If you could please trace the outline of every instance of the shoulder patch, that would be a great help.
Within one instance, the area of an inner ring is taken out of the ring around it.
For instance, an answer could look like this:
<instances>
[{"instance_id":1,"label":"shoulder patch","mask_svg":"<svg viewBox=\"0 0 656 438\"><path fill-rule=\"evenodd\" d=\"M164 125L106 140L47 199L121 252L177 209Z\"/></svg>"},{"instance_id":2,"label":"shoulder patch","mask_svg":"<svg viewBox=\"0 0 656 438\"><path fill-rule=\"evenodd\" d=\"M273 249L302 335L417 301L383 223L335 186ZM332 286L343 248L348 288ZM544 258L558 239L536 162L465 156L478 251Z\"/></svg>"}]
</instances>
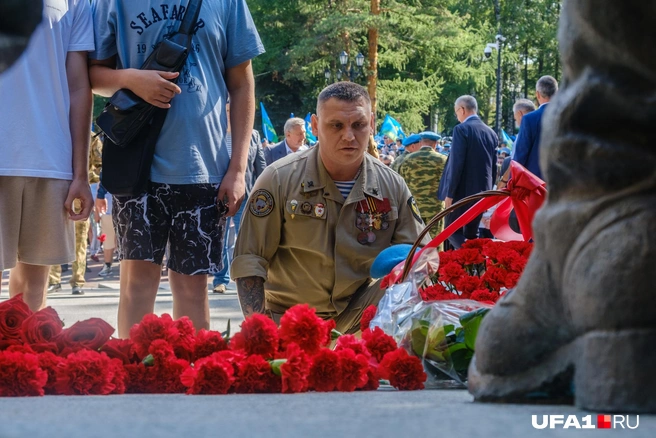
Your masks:
<instances>
[{"instance_id":1,"label":"shoulder patch","mask_svg":"<svg viewBox=\"0 0 656 438\"><path fill-rule=\"evenodd\" d=\"M414 217L419 223L423 224L423 221L420 215L420 213L414 197L411 196L408 200L407 202Z\"/></svg>"},{"instance_id":2,"label":"shoulder patch","mask_svg":"<svg viewBox=\"0 0 656 438\"><path fill-rule=\"evenodd\" d=\"M260 189L251 195L249 203L249 210L254 216L259 217L264 217L268 215L273 211L274 205L274 200L272 194L266 190Z\"/></svg>"}]
</instances>

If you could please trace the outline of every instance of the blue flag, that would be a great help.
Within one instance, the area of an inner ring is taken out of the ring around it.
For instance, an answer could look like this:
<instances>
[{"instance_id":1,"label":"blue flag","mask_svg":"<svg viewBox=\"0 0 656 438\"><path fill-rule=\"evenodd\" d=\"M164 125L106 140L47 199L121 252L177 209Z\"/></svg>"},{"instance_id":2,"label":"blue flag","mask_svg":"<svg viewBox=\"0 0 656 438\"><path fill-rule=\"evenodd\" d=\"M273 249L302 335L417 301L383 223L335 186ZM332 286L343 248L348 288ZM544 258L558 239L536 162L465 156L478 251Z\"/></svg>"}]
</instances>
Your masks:
<instances>
[{"instance_id":1,"label":"blue flag","mask_svg":"<svg viewBox=\"0 0 656 438\"><path fill-rule=\"evenodd\" d=\"M262 102L260 102L261 111L262 115L262 130L266 139L272 143L278 142L278 137L276 133L272 123L268 115Z\"/></svg>"},{"instance_id":2,"label":"blue flag","mask_svg":"<svg viewBox=\"0 0 656 438\"><path fill-rule=\"evenodd\" d=\"M396 120L390 116L386 115L380 129L379 134L381 136L385 135L394 141L398 138L405 139L405 135L402 128L401 124Z\"/></svg>"},{"instance_id":3,"label":"blue flag","mask_svg":"<svg viewBox=\"0 0 656 438\"><path fill-rule=\"evenodd\" d=\"M508 148L512 149L514 145L514 143L510 137L505 130L502 129L502 143L504 143Z\"/></svg>"},{"instance_id":4,"label":"blue flag","mask_svg":"<svg viewBox=\"0 0 656 438\"><path fill-rule=\"evenodd\" d=\"M306 117L305 118L306 138L309 143L312 144L317 142L317 138L313 135L311 125L311 113L307 113Z\"/></svg>"}]
</instances>

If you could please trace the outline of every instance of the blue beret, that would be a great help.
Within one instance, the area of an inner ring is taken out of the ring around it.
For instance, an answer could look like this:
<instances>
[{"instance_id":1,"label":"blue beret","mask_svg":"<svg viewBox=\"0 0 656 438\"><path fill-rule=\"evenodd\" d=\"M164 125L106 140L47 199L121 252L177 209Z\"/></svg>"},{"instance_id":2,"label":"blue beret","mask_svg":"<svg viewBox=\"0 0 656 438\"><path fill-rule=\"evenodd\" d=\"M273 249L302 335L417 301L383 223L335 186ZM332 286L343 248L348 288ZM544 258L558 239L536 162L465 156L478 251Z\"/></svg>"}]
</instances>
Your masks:
<instances>
[{"instance_id":1,"label":"blue beret","mask_svg":"<svg viewBox=\"0 0 656 438\"><path fill-rule=\"evenodd\" d=\"M389 247L380 252L378 256L375 259L370 270L370 274L372 278L381 278L390 273L395 266L406 259L413 245L408 244L397 244Z\"/></svg>"},{"instance_id":2,"label":"blue beret","mask_svg":"<svg viewBox=\"0 0 656 438\"><path fill-rule=\"evenodd\" d=\"M511 152L509 148L505 147L503 148L501 148L498 153L500 154L505 153L507 155L511 155Z\"/></svg>"},{"instance_id":3,"label":"blue beret","mask_svg":"<svg viewBox=\"0 0 656 438\"><path fill-rule=\"evenodd\" d=\"M421 138L422 139L426 139L434 141L437 141L441 139L441 136L436 133L432 131L425 131L419 134Z\"/></svg>"},{"instance_id":4,"label":"blue beret","mask_svg":"<svg viewBox=\"0 0 656 438\"><path fill-rule=\"evenodd\" d=\"M412 134L404 139L402 143L404 147L406 147L419 142L421 141L421 137L417 134Z\"/></svg>"}]
</instances>

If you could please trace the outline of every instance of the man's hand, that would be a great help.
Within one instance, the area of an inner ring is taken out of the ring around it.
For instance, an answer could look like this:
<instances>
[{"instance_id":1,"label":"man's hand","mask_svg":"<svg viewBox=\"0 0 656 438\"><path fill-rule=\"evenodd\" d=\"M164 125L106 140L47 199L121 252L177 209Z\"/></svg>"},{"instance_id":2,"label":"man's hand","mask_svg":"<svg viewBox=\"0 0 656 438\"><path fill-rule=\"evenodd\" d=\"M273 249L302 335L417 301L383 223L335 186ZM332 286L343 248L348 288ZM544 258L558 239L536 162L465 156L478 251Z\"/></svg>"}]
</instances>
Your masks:
<instances>
[{"instance_id":1,"label":"man's hand","mask_svg":"<svg viewBox=\"0 0 656 438\"><path fill-rule=\"evenodd\" d=\"M133 75L134 86L130 89L145 101L150 104L156 107L167 109L171 107L170 102L176 94L182 93L180 87L171 81L179 76L179 72L166 72L151 70L134 70Z\"/></svg>"},{"instance_id":2,"label":"man's hand","mask_svg":"<svg viewBox=\"0 0 656 438\"><path fill-rule=\"evenodd\" d=\"M102 215L106 214L107 210L107 200L105 199L96 199L95 204L95 208L96 212L100 215Z\"/></svg>"},{"instance_id":3,"label":"man's hand","mask_svg":"<svg viewBox=\"0 0 656 438\"><path fill-rule=\"evenodd\" d=\"M90 188L89 183L86 181L74 179L69 188L67 197L65 201L64 206L68 213L71 220L76 221L81 221L86 220L89 218L93 205L93 197ZM76 199L80 201L81 209L77 214L73 209L73 203Z\"/></svg>"},{"instance_id":4,"label":"man's hand","mask_svg":"<svg viewBox=\"0 0 656 438\"><path fill-rule=\"evenodd\" d=\"M445 207L445 209L451 207L453 200L452 198L446 197L444 201Z\"/></svg>"},{"instance_id":5,"label":"man's hand","mask_svg":"<svg viewBox=\"0 0 656 438\"><path fill-rule=\"evenodd\" d=\"M225 175L221 183L218 194L218 199L224 201L228 211L225 217L232 217L238 212L245 194L245 175L243 172L239 172L229 169Z\"/></svg>"}]
</instances>

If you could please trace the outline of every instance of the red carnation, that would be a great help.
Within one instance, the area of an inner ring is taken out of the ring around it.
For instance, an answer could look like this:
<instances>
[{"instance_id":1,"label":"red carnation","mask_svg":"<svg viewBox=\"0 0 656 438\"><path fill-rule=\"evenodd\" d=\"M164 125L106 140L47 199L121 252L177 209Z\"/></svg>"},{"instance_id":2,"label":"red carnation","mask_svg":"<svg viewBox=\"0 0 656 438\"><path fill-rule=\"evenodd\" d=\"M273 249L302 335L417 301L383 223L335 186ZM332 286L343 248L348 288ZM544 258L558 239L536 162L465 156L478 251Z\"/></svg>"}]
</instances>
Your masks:
<instances>
[{"instance_id":1,"label":"red carnation","mask_svg":"<svg viewBox=\"0 0 656 438\"><path fill-rule=\"evenodd\" d=\"M355 389L364 387L368 381L368 375L369 365L368 358L362 354L356 354L352 349L343 349L336 352L339 357L340 368L341 372L341 377L337 383L337 388L339 391L350 392L354 391Z\"/></svg>"},{"instance_id":2,"label":"red carnation","mask_svg":"<svg viewBox=\"0 0 656 438\"><path fill-rule=\"evenodd\" d=\"M307 379L311 365L311 360L297 344L293 343L288 345L285 353L287 361L280 366L280 370L282 375L282 393L296 393L308 391L308 383Z\"/></svg>"},{"instance_id":3,"label":"red carnation","mask_svg":"<svg viewBox=\"0 0 656 438\"><path fill-rule=\"evenodd\" d=\"M372 365L370 362L367 374L368 382L360 389L364 391L374 391L378 389L380 384L379 380L380 380L377 369L379 367L376 365Z\"/></svg>"},{"instance_id":4,"label":"red carnation","mask_svg":"<svg viewBox=\"0 0 656 438\"><path fill-rule=\"evenodd\" d=\"M427 376L424 371L419 357L410 356L404 349L400 348L392 352L387 353L379 365L378 370L381 378L389 380L391 385L400 390L414 390L423 389Z\"/></svg>"},{"instance_id":5,"label":"red carnation","mask_svg":"<svg viewBox=\"0 0 656 438\"><path fill-rule=\"evenodd\" d=\"M152 342L159 339L164 340L173 345L178 338L179 334L170 315L164 314L160 317L154 314L147 314L139 324L135 324L130 330L130 339L134 342L135 350L141 359L148 355L149 348Z\"/></svg>"},{"instance_id":6,"label":"red carnation","mask_svg":"<svg viewBox=\"0 0 656 438\"><path fill-rule=\"evenodd\" d=\"M57 371L60 363L64 362L66 360L50 352L44 352L37 355L40 368L47 372L48 379L44 387L45 394L52 395L57 394L55 385L57 380Z\"/></svg>"},{"instance_id":7,"label":"red carnation","mask_svg":"<svg viewBox=\"0 0 656 438\"><path fill-rule=\"evenodd\" d=\"M235 393L267 393L272 392L272 388L277 388L275 381L280 379L272 372L271 364L260 355L252 355L238 363L238 370L237 379L235 383Z\"/></svg>"},{"instance_id":8,"label":"red carnation","mask_svg":"<svg viewBox=\"0 0 656 438\"><path fill-rule=\"evenodd\" d=\"M458 260L464 265L470 266L471 265L481 264L484 263L485 259L483 255L479 249L461 249L457 251L458 255Z\"/></svg>"},{"instance_id":9,"label":"red carnation","mask_svg":"<svg viewBox=\"0 0 656 438\"><path fill-rule=\"evenodd\" d=\"M484 274L481 278L481 281L486 284L489 289L493 291L499 291L501 287L505 286L507 271L500 268L493 266L489 266Z\"/></svg>"},{"instance_id":10,"label":"red carnation","mask_svg":"<svg viewBox=\"0 0 656 438\"><path fill-rule=\"evenodd\" d=\"M22 300L22 293L1 303L0 304L0 341L21 340L22 324L32 313L28 305ZM7 345L11 344L7 341Z\"/></svg>"},{"instance_id":11,"label":"red carnation","mask_svg":"<svg viewBox=\"0 0 656 438\"><path fill-rule=\"evenodd\" d=\"M139 362L139 360L134 349L134 345L132 341L128 339L110 339L101 347L100 351L103 352L113 359L118 359L124 364L134 363Z\"/></svg>"},{"instance_id":12,"label":"red carnation","mask_svg":"<svg viewBox=\"0 0 656 438\"><path fill-rule=\"evenodd\" d=\"M71 353L84 349L96 351L106 343L114 332L114 328L102 319L98 318L91 318L84 321L77 322L70 327L62 331L56 338L56 342L62 356L66 356Z\"/></svg>"},{"instance_id":13,"label":"red carnation","mask_svg":"<svg viewBox=\"0 0 656 438\"><path fill-rule=\"evenodd\" d=\"M337 352L341 350L348 349L354 351L354 353L363 355L367 358L371 357L370 353L367 349L364 342L358 339L353 335L341 335L337 340L335 347L335 351Z\"/></svg>"},{"instance_id":14,"label":"red carnation","mask_svg":"<svg viewBox=\"0 0 656 438\"><path fill-rule=\"evenodd\" d=\"M485 289L477 290L472 293L470 298L475 301L484 302L495 303L499 298L498 294Z\"/></svg>"},{"instance_id":15,"label":"red carnation","mask_svg":"<svg viewBox=\"0 0 656 438\"><path fill-rule=\"evenodd\" d=\"M513 272L510 272L506 277L505 282L505 286L507 289L511 289L515 287L517 284L521 275L521 274Z\"/></svg>"},{"instance_id":16,"label":"red carnation","mask_svg":"<svg viewBox=\"0 0 656 438\"><path fill-rule=\"evenodd\" d=\"M362 338L365 342L366 348L376 360L379 364L386 354L395 350L398 348L396 341L377 326L372 330L366 330L362 332Z\"/></svg>"},{"instance_id":17,"label":"red carnation","mask_svg":"<svg viewBox=\"0 0 656 438\"><path fill-rule=\"evenodd\" d=\"M439 275L439 279L444 282L454 284L455 281L467 274L460 264L453 262L448 263L448 264L440 266L438 271Z\"/></svg>"},{"instance_id":18,"label":"red carnation","mask_svg":"<svg viewBox=\"0 0 656 438\"><path fill-rule=\"evenodd\" d=\"M149 349L149 354L153 356L153 366L146 368L146 379L149 383L150 388L145 392L158 393L183 393L185 389L180 380L180 376L189 366L189 362L182 359L177 359L172 346L164 340L159 339L152 342ZM124 367L128 370L128 365ZM133 369L128 372L133 372Z\"/></svg>"},{"instance_id":19,"label":"red carnation","mask_svg":"<svg viewBox=\"0 0 656 438\"><path fill-rule=\"evenodd\" d=\"M97 237L97 239L102 243L104 243L105 242L107 237L104 233Z\"/></svg>"},{"instance_id":20,"label":"red carnation","mask_svg":"<svg viewBox=\"0 0 656 438\"><path fill-rule=\"evenodd\" d=\"M10 351L4 351L0 353L0 397L17 396L40 396L44 395L44 386L48 380L48 373L39 367L39 361L37 355L26 353Z\"/></svg>"},{"instance_id":21,"label":"red carnation","mask_svg":"<svg viewBox=\"0 0 656 438\"><path fill-rule=\"evenodd\" d=\"M220 357L218 352L207 357L200 359L194 364L194 368L189 367L181 374L180 379L183 385L188 388L187 394L226 394L234 382L234 375L233 366L228 362Z\"/></svg>"},{"instance_id":22,"label":"red carnation","mask_svg":"<svg viewBox=\"0 0 656 438\"><path fill-rule=\"evenodd\" d=\"M111 369L113 374L113 378L111 382L114 386L114 390L110 394L125 394L127 387L128 375L123 365L123 362L119 359L110 359Z\"/></svg>"},{"instance_id":23,"label":"red carnation","mask_svg":"<svg viewBox=\"0 0 656 438\"><path fill-rule=\"evenodd\" d=\"M191 320L188 317L184 316L173 322L174 328L178 331L177 336L171 343L173 347L176 357L188 361L192 360L195 348L195 335L196 331Z\"/></svg>"},{"instance_id":24,"label":"red carnation","mask_svg":"<svg viewBox=\"0 0 656 438\"><path fill-rule=\"evenodd\" d=\"M462 298L468 297L473 291L482 288L482 283L480 278L476 276L464 276L457 280L454 284L458 291L462 292Z\"/></svg>"},{"instance_id":25,"label":"red carnation","mask_svg":"<svg viewBox=\"0 0 656 438\"><path fill-rule=\"evenodd\" d=\"M277 325L269 318L260 314L255 314L245 319L241 326L241 331L233 336L230 342L230 347L234 350L242 350L248 355L258 354L266 358L272 358L278 349L279 342Z\"/></svg>"},{"instance_id":26,"label":"red carnation","mask_svg":"<svg viewBox=\"0 0 656 438\"><path fill-rule=\"evenodd\" d=\"M371 322L375 316L378 310L376 305L369 305L364 311L360 323L360 330L363 331L369 328Z\"/></svg>"},{"instance_id":27,"label":"red carnation","mask_svg":"<svg viewBox=\"0 0 656 438\"><path fill-rule=\"evenodd\" d=\"M24 342L30 344L48 344L55 341L62 330L63 325L56 311L50 307L47 307L38 311L27 318L23 321L21 333Z\"/></svg>"},{"instance_id":28,"label":"red carnation","mask_svg":"<svg viewBox=\"0 0 656 438\"><path fill-rule=\"evenodd\" d=\"M478 250L482 249L487 246L491 241L492 243L492 239L486 238L480 238L478 239L474 239L466 241L461 247L461 249L474 249Z\"/></svg>"},{"instance_id":29,"label":"red carnation","mask_svg":"<svg viewBox=\"0 0 656 438\"><path fill-rule=\"evenodd\" d=\"M336 390L338 382L341 380L341 374L340 356L334 351L327 349L321 349L317 354L313 356L308 378L309 388L319 392L328 392Z\"/></svg>"},{"instance_id":30,"label":"red carnation","mask_svg":"<svg viewBox=\"0 0 656 438\"><path fill-rule=\"evenodd\" d=\"M193 359L194 362L199 359L210 355L216 352L228 349L228 344L219 332L202 329L196 334Z\"/></svg>"},{"instance_id":31,"label":"red carnation","mask_svg":"<svg viewBox=\"0 0 656 438\"><path fill-rule=\"evenodd\" d=\"M449 291L443 286L440 284L435 284L419 291L423 301L429 301L448 300L460 298L457 295Z\"/></svg>"},{"instance_id":32,"label":"red carnation","mask_svg":"<svg viewBox=\"0 0 656 438\"><path fill-rule=\"evenodd\" d=\"M316 315L315 309L311 308L306 304L300 304L292 307L285 312L281 319L280 324L279 334L284 346L294 343L307 353L311 355L316 354L322 346L327 346L330 342L331 331L334 326L334 321L324 321Z\"/></svg>"},{"instance_id":33,"label":"red carnation","mask_svg":"<svg viewBox=\"0 0 656 438\"><path fill-rule=\"evenodd\" d=\"M60 363L57 369L57 373L55 387L58 394L67 395L105 395L110 393L116 388L113 383L114 373L110 358L105 354L90 350L80 350L76 352L69 354L64 361Z\"/></svg>"}]
</instances>

